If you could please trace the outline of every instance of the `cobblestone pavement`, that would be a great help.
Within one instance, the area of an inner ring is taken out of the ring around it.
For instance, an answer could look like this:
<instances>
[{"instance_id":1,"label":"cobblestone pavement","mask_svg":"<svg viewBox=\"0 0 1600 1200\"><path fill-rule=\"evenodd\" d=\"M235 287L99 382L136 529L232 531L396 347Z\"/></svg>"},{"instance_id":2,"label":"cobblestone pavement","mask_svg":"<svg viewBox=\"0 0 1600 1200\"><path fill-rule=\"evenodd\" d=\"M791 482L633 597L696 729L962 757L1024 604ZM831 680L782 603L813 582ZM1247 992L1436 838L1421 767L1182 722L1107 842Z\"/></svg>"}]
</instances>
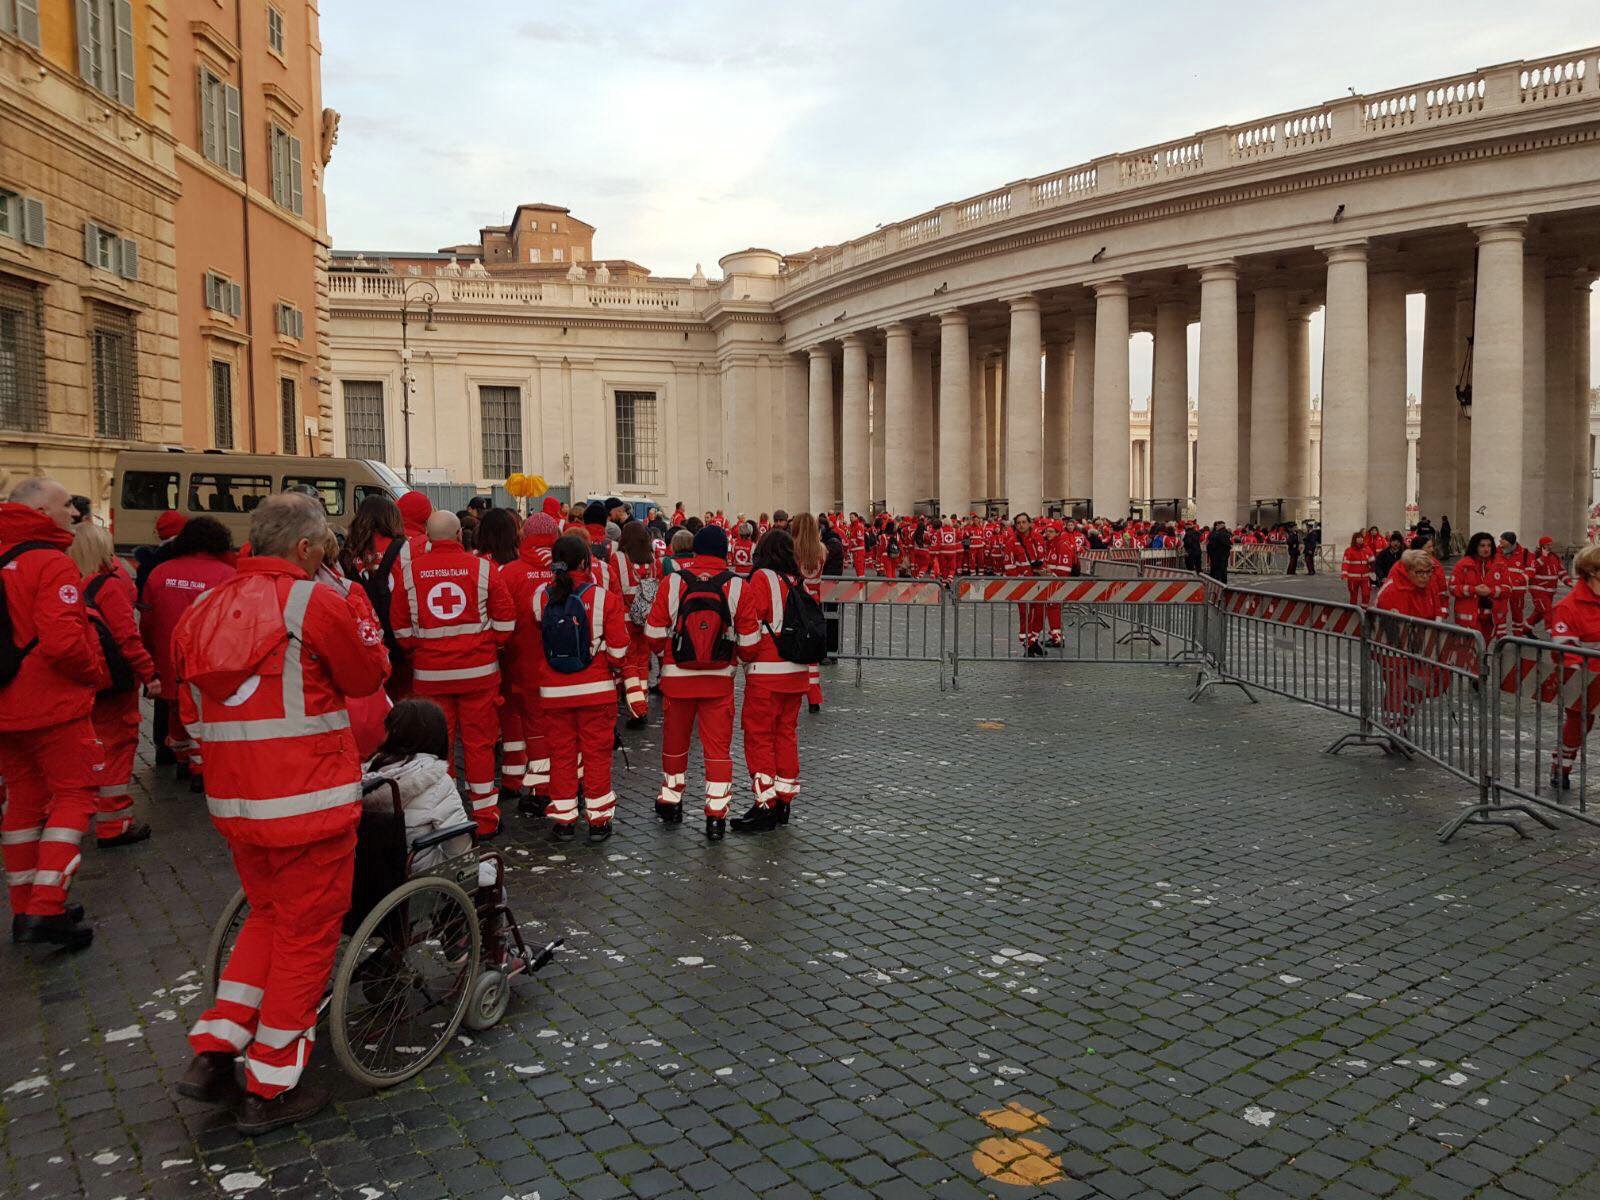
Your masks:
<instances>
[{"instance_id":1,"label":"cobblestone pavement","mask_svg":"<svg viewBox=\"0 0 1600 1200\"><path fill-rule=\"evenodd\" d=\"M22 1197L350 1196L355 1197L880 1197L1535 1197L1600 1195L1596 929L1600 844L1581 832L1474 830L1441 848L1432 830L1470 795L1435 768L1319 750L1344 724L1308 707L1218 694L1187 705L1188 674L1164 668L1014 663L972 667L958 692L939 694L932 665L869 665L863 690L833 682L825 712L803 718L805 791L787 831L708 846L693 823L661 829L650 815L655 731L632 735L618 833L607 845L548 848L537 824L511 817L512 904L533 933L568 938L555 965L519 984L500 1028L464 1039L420 1078L384 1093L365 1093L316 1057L339 1102L315 1121L250 1142L237 1138L224 1114L174 1097L209 927L235 882L198 800L164 782L141 807L159 830L151 844L88 856L77 892L99 924L96 945L76 958L7 948L0 983L0 1195ZM1038 1186L996 1182L1004 1162Z\"/></svg>"}]
</instances>

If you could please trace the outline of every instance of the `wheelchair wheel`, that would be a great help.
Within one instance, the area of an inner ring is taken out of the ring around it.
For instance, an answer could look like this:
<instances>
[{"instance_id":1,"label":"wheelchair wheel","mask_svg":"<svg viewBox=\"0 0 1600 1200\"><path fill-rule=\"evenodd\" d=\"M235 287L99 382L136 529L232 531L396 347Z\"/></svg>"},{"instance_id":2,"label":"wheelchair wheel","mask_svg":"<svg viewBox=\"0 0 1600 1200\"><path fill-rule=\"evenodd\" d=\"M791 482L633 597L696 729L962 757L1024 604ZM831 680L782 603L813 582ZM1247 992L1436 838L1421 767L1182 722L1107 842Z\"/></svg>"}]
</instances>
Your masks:
<instances>
[{"instance_id":1,"label":"wheelchair wheel","mask_svg":"<svg viewBox=\"0 0 1600 1200\"><path fill-rule=\"evenodd\" d=\"M479 973L473 984L471 995L464 1018L464 1024L476 1032L490 1029L497 1025L507 1011L511 994L510 981L507 975L498 969L490 968Z\"/></svg>"},{"instance_id":2,"label":"wheelchair wheel","mask_svg":"<svg viewBox=\"0 0 1600 1200\"><path fill-rule=\"evenodd\" d=\"M348 941L334 974L329 1024L334 1054L345 1072L368 1087L383 1088L404 1081L421 1071L442 1052L462 1021L479 971L480 935L475 908L460 886L445 878L426 876L406 881L377 904Z\"/></svg>"},{"instance_id":3,"label":"wheelchair wheel","mask_svg":"<svg viewBox=\"0 0 1600 1200\"><path fill-rule=\"evenodd\" d=\"M207 972L206 983L208 1006L215 1003L217 987L221 974L249 912L249 907L245 892L241 887L233 896L225 907L212 932L205 960Z\"/></svg>"}]
</instances>

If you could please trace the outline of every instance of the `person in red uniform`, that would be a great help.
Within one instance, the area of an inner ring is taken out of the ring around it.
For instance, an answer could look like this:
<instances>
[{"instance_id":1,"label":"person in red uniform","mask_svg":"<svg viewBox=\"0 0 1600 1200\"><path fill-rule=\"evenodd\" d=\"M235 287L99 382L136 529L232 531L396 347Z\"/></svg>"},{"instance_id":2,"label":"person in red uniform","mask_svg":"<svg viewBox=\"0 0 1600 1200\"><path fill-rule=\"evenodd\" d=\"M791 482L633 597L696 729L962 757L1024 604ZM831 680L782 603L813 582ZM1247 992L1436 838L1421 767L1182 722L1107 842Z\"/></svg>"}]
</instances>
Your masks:
<instances>
[{"instance_id":1,"label":"person in red uniform","mask_svg":"<svg viewBox=\"0 0 1600 1200\"><path fill-rule=\"evenodd\" d=\"M737 649L735 623L744 581L727 569L727 535L717 526L707 526L694 534L694 556L663 582L648 617L646 631L652 650L662 656L661 689L663 700L662 786L656 805L657 816L670 823L681 822L691 730L699 732L706 777L705 814L707 838L714 841L723 838L733 782L730 749L734 709L734 660Z\"/></svg>"},{"instance_id":2,"label":"person in red uniform","mask_svg":"<svg viewBox=\"0 0 1600 1200\"><path fill-rule=\"evenodd\" d=\"M808 664L787 661L778 650L777 633L783 627L785 604L805 588L791 538L782 531L773 531L758 544L754 570L742 589L735 622L740 658L745 664L746 684L741 717L746 761L754 797L752 808L730 822L736 833L760 832L788 823L791 807L799 791L798 711L808 686Z\"/></svg>"},{"instance_id":3,"label":"person in red uniform","mask_svg":"<svg viewBox=\"0 0 1600 1200\"><path fill-rule=\"evenodd\" d=\"M1372 585L1371 566L1374 552L1370 548L1367 536L1358 531L1352 535L1350 544L1344 552L1342 564L1342 577L1347 589L1349 604L1367 606L1372 601Z\"/></svg>"},{"instance_id":4,"label":"person in red uniform","mask_svg":"<svg viewBox=\"0 0 1600 1200\"><path fill-rule=\"evenodd\" d=\"M544 710L539 697L543 658L532 613L533 597L539 588L552 580L551 551L561 532L557 519L543 511L531 514L524 523L519 546L519 559L504 568L500 575L512 600L515 627L502 655L503 680L502 737L524 741L524 776L512 785L520 795L518 806L522 815L542 815L549 801L550 763ZM512 781L502 778L502 802L507 800L506 785Z\"/></svg>"},{"instance_id":5,"label":"person in red uniform","mask_svg":"<svg viewBox=\"0 0 1600 1200\"><path fill-rule=\"evenodd\" d=\"M494 750L500 734L498 707L500 698L499 651L513 632L515 616L510 597L494 563L475 556L462 545L460 520L451 512L440 511L430 516L426 529L428 548L403 565L391 603L391 621L397 641L412 663L412 693L434 700L446 713L453 748L458 735L463 749L469 804L481 838L494 837L500 826Z\"/></svg>"},{"instance_id":6,"label":"person in red uniform","mask_svg":"<svg viewBox=\"0 0 1600 1200\"><path fill-rule=\"evenodd\" d=\"M935 540L937 576L941 581L948 582L955 578L962 554L962 548L960 536L951 518L947 516L939 522Z\"/></svg>"},{"instance_id":7,"label":"person in red uniform","mask_svg":"<svg viewBox=\"0 0 1600 1200\"><path fill-rule=\"evenodd\" d=\"M1437 621L1439 617L1439 589L1436 581L1444 573L1427 550L1413 549L1403 553L1377 592L1374 605L1378 610L1426 621ZM1373 650L1383 683L1383 702L1387 724L1403 735L1412 714L1420 702L1448 685L1448 674L1406 655L1386 653L1380 641Z\"/></svg>"},{"instance_id":8,"label":"person in red uniform","mask_svg":"<svg viewBox=\"0 0 1600 1200\"><path fill-rule=\"evenodd\" d=\"M627 621L629 637L628 652L623 671L624 702L629 714L626 724L629 729L641 729L647 725L649 676L651 653L641 622L635 622L634 615L642 587L647 597L644 607L646 612L661 579L660 565L652 546L649 529L640 522L630 521L622 528L620 541L610 560L610 585L619 595Z\"/></svg>"},{"instance_id":9,"label":"person in red uniform","mask_svg":"<svg viewBox=\"0 0 1600 1200\"><path fill-rule=\"evenodd\" d=\"M1573 560L1574 588L1553 607L1549 621L1549 639L1558 644L1593 651L1600 650L1600 546L1591 544L1578 551ZM1570 776L1600 707L1600 660L1586 655L1566 655L1568 671L1582 683L1563 682L1561 696L1573 698L1566 706L1552 768L1552 786L1562 790L1571 790Z\"/></svg>"},{"instance_id":10,"label":"person in red uniform","mask_svg":"<svg viewBox=\"0 0 1600 1200\"><path fill-rule=\"evenodd\" d=\"M1028 514L1020 513L1013 519L1011 533L1005 544L1007 556L1005 574L1015 577L1031 577L1041 574L1046 553L1042 540L1034 530L1032 521ZM1019 621L1019 637L1027 657L1041 657L1046 654L1041 639L1044 623L1044 605L1035 603L1022 603L1018 605Z\"/></svg>"},{"instance_id":11,"label":"person in red uniform","mask_svg":"<svg viewBox=\"0 0 1600 1200\"><path fill-rule=\"evenodd\" d=\"M754 530L748 521L737 524L730 539L729 552L729 567L741 576L748 576L752 568L753 555L755 546Z\"/></svg>"},{"instance_id":12,"label":"person in red uniform","mask_svg":"<svg viewBox=\"0 0 1600 1200\"><path fill-rule=\"evenodd\" d=\"M420 553L426 541L426 523L433 513L433 507L428 496L421 492L413 490L402 495L397 502L403 525L404 535L411 546L412 554Z\"/></svg>"},{"instance_id":13,"label":"person in red uniform","mask_svg":"<svg viewBox=\"0 0 1600 1200\"><path fill-rule=\"evenodd\" d=\"M362 588L344 594L312 579L323 562L329 533L323 506L309 496L289 492L266 499L251 516L249 556L236 574L188 609L174 637L185 721L206 748L208 814L229 845L250 909L220 977L215 1001L189 1032L194 1058L177 1086L181 1095L215 1103L232 1096L234 1059L243 1054L246 1093L235 1114L238 1131L251 1136L310 1116L327 1104L328 1092L301 1080L311 1049L319 1007L350 902L362 773L346 699L370 695L381 686L389 666L380 624Z\"/></svg>"},{"instance_id":14,"label":"person in red uniform","mask_svg":"<svg viewBox=\"0 0 1600 1200\"><path fill-rule=\"evenodd\" d=\"M1530 593L1533 615L1529 623L1530 628L1542 623L1548 628L1556 591L1568 582L1567 576L1561 556L1555 552L1553 539L1547 535L1539 539L1537 551L1533 557Z\"/></svg>"},{"instance_id":15,"label":"person in red uniform","mask_svg":"<svg viewBox=\"0 0 1600 1200\"><path fill-rule=\"evenodd\" d=\"M854 573L859 578L866 577L866 525L858 513L851 512L847 523L842 532Z\"/></svg>"},{"instance_id":16,"label":"person in red uniform","mask_svg":"<svg viewBox=\"0 0 1600 1200\"><path fill-rule=\"evenodd\" d=\"M578 788L582 778L591 841L609 838L616 800L610 775L615 741L616 684L614 673L622 669L629 645L622 598L602 581L605 577L591 557L590 544L580 533L563 534L551 549L552 580L535 591L530 615L541 662L539 691L550 756L549 810L552 841L570 840L575 835L578 818ZM575 598L583 616L560 631L565 635L560 645L545 633L547 614L558 625ZM580 644L587 647L587 657L579 652Z\"/></svg>"},{"instance_id":17,"label":"person in red uniform","mask_svg":"<svg viewBox=\"0 0 1600 1200\"><path fill-rule=\"evenodd\" d=\"M235 569L229 531L214 518L200 516L189 521L173 540L169 557L152 571L145 584L141 602L141 636L155 664L162 694L172 700L177 694L177 682L172 659L172 637L181 617L200 595L234 577ZM166 739L179 760L179 778L190 777L192 792L203 789L203 758L193 738L182 724L179 704L169 703Z\"/></svg>"},{"instance_id":18,"label":"person in red uniform","mask_svg":"<svg viewBox=\"0 0 1600 1200\"><path fill-rule=\"evenodd\" d=\"M82 574L82 594L90 618L105 631L125 668L124 680L108 679L108 687L97 694L90 718L104 750L98 780L95 825L97 845L102 848L134 844L150 837L149 824L135 824L131 783L140 729L139 688L144 685L154 697L161 694L154 663L141 639L135 614L136 593L134 583L116 556L112 535L103 527L84 522L76 526L69 554Z\"/></svg>"},{"instance_id":19,"label":"person in red uniform","mask_svg":"<svg viewBox=\"0 0 1600 1200\"><path fill-rule=\"evenodd\" d=\"M1050 522L1045 535L1045 547L1043 573L1056 578L1069 578L1078 573L1078 556L1073 542L1056 522ZM1048 632L1047 643L1050 648L1060 648L1063 644L1062 627L1062 605L1058 603L1044 605L1044 618Z\"/></svg>"},{"instance_id":20,"label":"person in red uniform","mask_svg":"<svg viewBox=\"0 0 1600 1200\"><path fill-rule=\"evenodd\" d=\"M1496 631L1501 635L1525 636L1529 631L1533 618L1531 596L1534 573L1534 554L1525 546L1520 545L1515 531L1508 531L1501 534L1497 555L1504 563L1509 584L1506 608L1506 623Z\"/></svg>"},{"instance_id":21,"label":"person in red uniform","mask_svg":"<svg viewBox=\"0 0 1600 1200\"><path fill-rule=\"evenodd\" d=\"M15 645L23 656L14 678L0 687L0 774L6 782L6 804L0 824L0 849L9 888L13 942L53 944L81 950L94 937L79 906L67 904L68 891L81 861L80 844L95 811L96 769L102 761L102 747L90 719L97 691L107 682L106 668L82 601L80 571L64 551L72 544L74 510L68 490L54 479L35 477L20 482L0 511L0 579Z\"/></svg>"},{"instance_id":22,"label":"person in red uniform","mask_svg":"<svg viewBox=\"0 0 1600 1200\"><path fill-rule=\"evenodd\" d=\"M1497 629L1505 625L1511 581L1505 563L1497 556L1494 538L1488 532L1477 532L1470 537L1465 556L1457 562L1451 574L1449 590L1454 600L1454 618L1456 623L1479 631L1486 644L1495 637Z\"/></svg>"}]
</instances>

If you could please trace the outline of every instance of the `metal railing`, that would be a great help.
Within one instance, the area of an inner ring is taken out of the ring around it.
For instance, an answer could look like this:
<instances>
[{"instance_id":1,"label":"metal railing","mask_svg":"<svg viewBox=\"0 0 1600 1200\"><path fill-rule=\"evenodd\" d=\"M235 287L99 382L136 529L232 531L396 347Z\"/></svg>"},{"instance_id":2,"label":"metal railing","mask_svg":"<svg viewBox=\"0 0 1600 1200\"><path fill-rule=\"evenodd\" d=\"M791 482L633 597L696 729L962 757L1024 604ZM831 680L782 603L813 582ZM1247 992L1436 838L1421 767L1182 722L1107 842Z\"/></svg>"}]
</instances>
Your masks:
<instances>
[{"instance_id":1,"label":"metal railing","mask_svg":"<svg viewBox=\"0 0 1600 1200\"><path fill-rule=\"evenodd\" d=\"M820 598L827 618L838 622L838 646L831 654L836 659L855 662L857 687L863 683L863 664L868 661L933 662L939 664L938 679L941 692L946 688L945 658L946 616L945 587L936 581L904 581L875 578L828 578L821 581Z\"/></svg>"}]
</instances>

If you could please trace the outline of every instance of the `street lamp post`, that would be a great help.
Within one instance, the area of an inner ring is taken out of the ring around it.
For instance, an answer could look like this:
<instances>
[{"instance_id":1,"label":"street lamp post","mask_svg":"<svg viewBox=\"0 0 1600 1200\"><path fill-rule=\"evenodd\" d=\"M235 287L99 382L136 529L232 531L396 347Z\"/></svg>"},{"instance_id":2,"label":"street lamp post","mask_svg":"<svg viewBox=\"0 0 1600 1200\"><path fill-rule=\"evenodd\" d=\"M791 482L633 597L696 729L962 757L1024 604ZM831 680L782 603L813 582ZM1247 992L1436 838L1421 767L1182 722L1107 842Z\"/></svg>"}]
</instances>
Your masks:
<instances>
[{"instance_id":1,"label":"street lamp post","mask_svg":"<svg viewBox=\"0 0 1600 1200\"><path fill-rule=\"evenodd\" d=\"M411 279L404 284L401 293L400 317L402 340L401 358L402 362L402 405L405 483L410 487L413 483L411 440L411 398L414 382L410 366L412 356L408 341L408 327L411 305L415 301L425 305L425 331L435 331L434 306L439 300L437 289L429 280Z\"/></svg>"}]
</instances>

